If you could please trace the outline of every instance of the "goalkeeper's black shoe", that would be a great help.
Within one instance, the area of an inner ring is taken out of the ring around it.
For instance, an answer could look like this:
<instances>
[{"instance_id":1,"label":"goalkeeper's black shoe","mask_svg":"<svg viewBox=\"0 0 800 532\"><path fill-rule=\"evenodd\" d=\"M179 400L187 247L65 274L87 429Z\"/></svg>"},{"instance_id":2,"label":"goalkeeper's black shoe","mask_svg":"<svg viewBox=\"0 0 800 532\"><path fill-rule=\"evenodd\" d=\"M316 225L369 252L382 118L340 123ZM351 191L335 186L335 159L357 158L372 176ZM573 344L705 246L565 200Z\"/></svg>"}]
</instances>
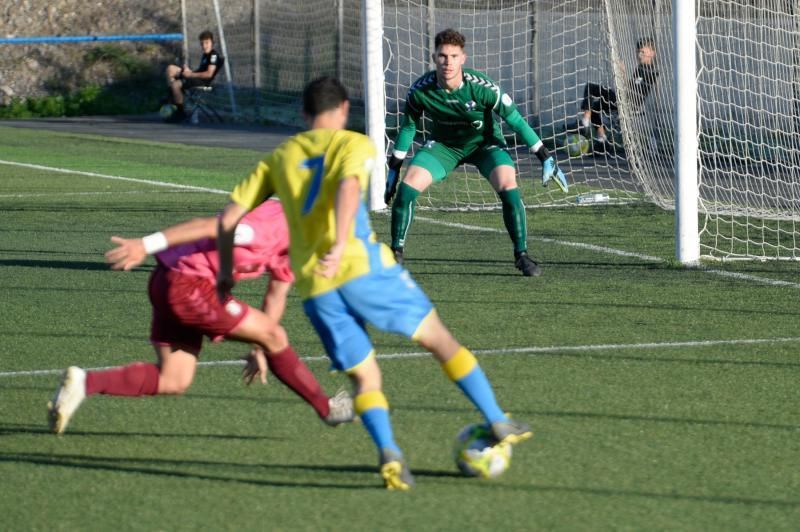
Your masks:
<instances>
[{"instance_id":1,"label":"goalkeeper's black shoe","mask_svg":"<svg viewBox=\"0 0 800 532\"><path fill-rule=\"evenodd\" d=\"M536 261L530 258L527 253L528 252L521 252L515 253L515 266L522 272L523 276L541 276L541 269Z\"/></svg>"},{"instance_id":2,"label":"goalkeeper's black shoe","mask_svg":"<svg viewBox=\"0 0 800 532\"><path fill-rule=\"evenodd\" d=\"M404 260L403 253L403 248L401 247L399 248L392 248L392 251L395 259L398 264L402 265Z\"/></svg>"}]
</instances>

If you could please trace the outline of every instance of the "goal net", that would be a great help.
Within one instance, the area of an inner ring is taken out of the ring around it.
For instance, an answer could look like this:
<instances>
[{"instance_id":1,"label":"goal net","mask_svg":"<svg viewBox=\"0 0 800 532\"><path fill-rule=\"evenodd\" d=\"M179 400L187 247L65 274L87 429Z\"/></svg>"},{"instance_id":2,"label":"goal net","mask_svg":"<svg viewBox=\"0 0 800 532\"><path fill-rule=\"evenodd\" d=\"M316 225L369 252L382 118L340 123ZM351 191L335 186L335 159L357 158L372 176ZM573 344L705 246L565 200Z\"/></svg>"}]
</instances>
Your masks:
<instances>
[{"instance_id":1,"label":"goal net","mask_svg":"<svg viewBox=\"0 0 800 532\"><path fill-rule=\"evenodd\" d=\"M569 195L540 186L540 166L506 129L507 140L517 162L526 206L575 205L588 193L603 192L611 202L649 201L665 209L674 209L672 0L546 0L535 2L519 0L411 0L384 2L387 138L394 138L408 86L430 69L434 33L451 26L467 36L468 66L485 72L508 93L568 174L571 186ZM697 0L697 12L700 241L703 256L720 258L798 259L798 160L800 153L798 104L800 16L793 0ZM420 205L446 209L500 208L495 194L474 168L466 167L451 175L444 183L430 188ZM637 75L637 43L648 38L655 44L657 80L643 98ZM596 123L585 127L581 121L587 82L614 90L613 98L590 93L589 106L598 108ZM597 123L602 124L605 140L599 143ZM417 139L424 143L428 128Z\"/></svg>"},{"instance_id":2,"label":"goal net","mask_svg":"<svg viewBox=\"0 0 800 532\"><path fill-rule=\"evenodd\" d=\"M517 164L525 204L530 208L575 205L598 192L608 196L610 204L644 201L673 210L675 193L672 0L383 0L382 7L386 139L390 147L398 128L408 87L433 66L431 57L435 33L452 26L467 36L467 66L484 72L511 96L525 118L557 158L570 183L569 195L541 184L541 165L504 125L504 134ZM700 240L702 256L718 258L798 259L800 211L798 165L800 158L800 16L796 0L696 0ZM196 35L205 28L224 35L231 74L230 90L215 90L215 102L234 121L303 126L299 112L302 87L313 77L332 74L343 80L352 96L351 128L364 129L364 54L361 32L363 6L376 0L225 0L217 16L214 0L186 0L186 28L190 64L200 58ZM419 198L421 208L465 210L501 208L497 196L473 166L462 167ZM650 37L656 47L654 66L659 74L644 98L636 82L637 42ZM590 106L597 106L596 124L583 127L581 110L587 83L614 89L614 101L605 96L590 97ZM418 147L428 136L427 124L416 138ZM606 141L598 143L598 123L602 125Z\"/></svg>"},{"instance_id":3,"label":"goal net","mask_svg":"<svg viewBox=\"0 0 800 532\"><path fill-rule=\"evenodd\" d=\"M229 121L302 127L304 123L300 112L302 91L305 84L315 77L326 75L336 76L346 84L354 102L351 127L363 128L364 109L362 105L360 11L361 0L305 0L301 2L283 0L185 0L184 29L188 46L188 62L194 67L202 54L197 38L201 31L208 29L214 32L217 50L225 55L230 71L230 79L222 72L215 85L221 90L215 90L210 102Z\"/></svg>"}]
</instances>

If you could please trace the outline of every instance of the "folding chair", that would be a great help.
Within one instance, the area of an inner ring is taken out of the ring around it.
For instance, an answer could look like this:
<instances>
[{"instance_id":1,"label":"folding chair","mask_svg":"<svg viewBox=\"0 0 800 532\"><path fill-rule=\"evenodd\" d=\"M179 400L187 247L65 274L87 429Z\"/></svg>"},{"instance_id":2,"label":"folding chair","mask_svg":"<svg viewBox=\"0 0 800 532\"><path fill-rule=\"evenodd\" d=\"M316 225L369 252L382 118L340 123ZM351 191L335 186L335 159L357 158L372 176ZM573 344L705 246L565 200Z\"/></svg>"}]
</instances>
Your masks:
<instances>
[{"instance_id":1,"label":"folding chair","mask_svg":"<svg viewBox=\"0 0 800 532\"><path fill-rule=\"evenodd\" d=\"M184 89L186 113L188 122L195 124L200 122L202 117L204 122L222 122L223 120L219 113L213 108L213 95L215 91L214 81L224 66L225 60L221 56L213 77L206 84L200 85L195 85Z\"/></svg>"}]
</instances>

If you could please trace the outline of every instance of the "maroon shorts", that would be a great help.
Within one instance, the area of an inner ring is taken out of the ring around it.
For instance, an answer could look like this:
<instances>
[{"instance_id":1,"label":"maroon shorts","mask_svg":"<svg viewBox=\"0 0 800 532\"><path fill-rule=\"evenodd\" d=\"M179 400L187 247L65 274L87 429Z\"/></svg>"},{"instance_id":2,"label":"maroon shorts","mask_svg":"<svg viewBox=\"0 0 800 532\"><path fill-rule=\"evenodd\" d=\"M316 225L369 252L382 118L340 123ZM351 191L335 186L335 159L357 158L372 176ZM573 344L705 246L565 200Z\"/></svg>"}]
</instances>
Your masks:
<instances>
[{"instance_id":1,"label":"maroon shorts","mask_svg":"<svg viewBox=\"0 0 800 532\"><path fill-rule=\"evenodd\" d=\"M204 335L215 341L219 340L237 327L248 313L249 306L231 296L223 303L217 299L215 281L202 277L186 275L158 266L150 276L148 290L153 312L150 337L152 343L164 345L174 345L200 351Z\"/></svg>"}]
</instances>

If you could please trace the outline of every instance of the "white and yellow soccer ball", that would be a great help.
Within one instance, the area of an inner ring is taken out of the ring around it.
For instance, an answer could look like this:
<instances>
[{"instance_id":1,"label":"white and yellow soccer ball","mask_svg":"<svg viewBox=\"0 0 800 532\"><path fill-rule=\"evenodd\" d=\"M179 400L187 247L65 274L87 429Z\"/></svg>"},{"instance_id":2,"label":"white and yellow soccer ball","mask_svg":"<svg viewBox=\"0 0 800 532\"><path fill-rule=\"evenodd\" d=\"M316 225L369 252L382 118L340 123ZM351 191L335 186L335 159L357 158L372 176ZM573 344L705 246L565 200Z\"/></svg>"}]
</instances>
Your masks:
<instances>
[{"instance_id":1,"label":"white and yellow soccer ball","mask_svg":"<svg viewBox=\"0 0 800 532\"><path fill-rule=\"evenodd\" d=\"M496 478L501 475L509 468L512 454L511 446L506 444L499 444L488 426L484 424L470 424L463 428L457 436L454 448L454 458L459 469L465 476L478 477L486 479Z\"/></svg>"},{"instance_id":2,"label":"white and yellow soccer ball","mask_svg":"<svg viewBox=\"0 0 800 532\"><path fill-rule=\"evenodd\" d=\"M177 110L177 108L174 104L168 103L161 106L159 110L159 114L162 119L166 120L170 119Z\"/></svg>"},{"instance_id":3,"label":"white and yellow soccer ball","mask_svg":"<svg viewBox=\"0 0 800 532\"><path fill-rule=\"evenodd\" d=\"M571 133L566 136L564 140L564 145L570 157L579 157L588 153L590 146L589 140L583 135L575 133Z\"/></svg>"}]
</instances>

